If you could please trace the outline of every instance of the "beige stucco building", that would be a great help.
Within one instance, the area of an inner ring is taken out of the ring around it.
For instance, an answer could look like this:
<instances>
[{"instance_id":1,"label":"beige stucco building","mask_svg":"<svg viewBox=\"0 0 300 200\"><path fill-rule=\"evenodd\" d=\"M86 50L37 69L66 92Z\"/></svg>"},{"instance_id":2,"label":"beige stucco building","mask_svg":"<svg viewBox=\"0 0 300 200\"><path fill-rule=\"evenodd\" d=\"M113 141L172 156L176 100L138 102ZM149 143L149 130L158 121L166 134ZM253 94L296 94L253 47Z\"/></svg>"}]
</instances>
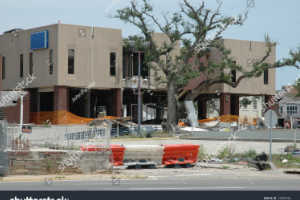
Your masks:
<instances>
[{"instance_id":1,"label":"beige stucco building","mask_svg":"<svg viewBox=\"0 0 300 200\"><path fill-rule=\"evenodd\" d=\"M62 24L55 24L46 26L24 30L16 29L0 34L1 79L1 90L11 91L15 89L17 84L23 80L29 75L34 75L35 79L24 88L29 92L25 99L25 106L28 112L24 112L25 122L30 122L32 113L51 111L66 110L83 117L97 117L98 113L105 111L107 115L118 116L131 116L136 119L137 94L135 89L137 84L138 54L123 52L122 31L118 29ZM267 75L257 78L244 80L237 89L224 85L219 85L206 92L198 95L197 99L204 102L203 95L221 93L221 105L224 109L223 115L231 111L224 107L225 99L232 98L229 94L242 95L275 95L275 70L270 70ZM142 65L143 104L156 109L155 115L161 119L161 111L166 104L166 92L164 87L158 85L155 81L152 69ZM247 62L250 58L264 56L265 47L263 42L232 40L224 40L225 46L232 50L232 56L242 65L247 67ZM10 122L18 122L18 109L10 107L7 115ZM164 36L160 33L153 36L157 42L164 40ZM275 48L269 59L270 63L275 61ZM210 59L218 59L218 54L211 54Z\"/></svg>"}]
</instances>

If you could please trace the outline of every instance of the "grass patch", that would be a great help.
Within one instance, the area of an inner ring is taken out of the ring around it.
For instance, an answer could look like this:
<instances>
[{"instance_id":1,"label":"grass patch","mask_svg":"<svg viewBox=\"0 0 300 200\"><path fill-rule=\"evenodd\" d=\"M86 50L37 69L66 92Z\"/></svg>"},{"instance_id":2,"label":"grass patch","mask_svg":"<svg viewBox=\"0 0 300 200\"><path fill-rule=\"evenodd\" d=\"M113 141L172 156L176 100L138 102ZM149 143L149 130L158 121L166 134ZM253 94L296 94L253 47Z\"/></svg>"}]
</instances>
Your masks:
<instances>
[{"instance_id":1,"label":"grass patch","mask_svg":"<svg viewBox=\"0 0 300 200\"><path fill-rule=\"evenodd\" d=\"M238 153L233 155L233 158L237 160L235 161L239 161L244 160L242 161L252 160L258 155L256 151L253 149L249 149L251 150L246 151L243 153ZM236 160L232 160L233 162Z\"/></svg>"},{"instance_id":2,"label":"grass patch","mask_svg":"<svg viewBox=\"0 0 300 200\"><path fill-rule=\"evenodd\" d=\"M67 178L64 176L56 176L55 179L60 180Z\"/></svg>"},{"instance_id":3,"label":"grass patch","mask_svg":"<svg viewBox=\"0 0 300 200\"><path fill-rule=\"evenodd\" d=\"M275 166L279 168L300 168L300 157L293 156L292 154L280 155L275 155L277 154L273 155L272 156L272 161ZM285 163L281 162L285 159L288 161Z\"/></svg>"},{"instance_id":4,"label":"grass patch","mask_svg":"<svg viewBox=\"0 0 300 200\"><path fill-rule=\"evenodd\" d=\"M163 131L155 131L157 132L153 132L151 135L151 137L160 137L164 138L168 137L172 137L175 136L167 132Z\"/></svg>"},{"instance_id":5,"label":"grass patch","mask_svg":"<svg viewBox=\"0 0 300 200\"><path fill-rule=\"evenodd\" d=\"M198 155L198 161L202 161L206 159L207 159L208 156L205 149L203 145L200 145Z\"/></svg>"},{"instance_id":6,"label":"grass patch","mask_svg":"<svg viewBox=\"0 0 300 200\"><path fill-rule=\"evenodd\" d=\"M225 147L218 152L217 157L217 158L222 159L228 159L230 160L234 158L234 153L235 151L233 147L231 146L227 146Z\"/></svg>"},{"instance_id":7,"label":"grass patch","mask_svg":"<svg viewBox=\"0 0 300 200\"><path fill-rule=\"evenodd\" d=\"M225 165L221 168L224 169L229 169L230 167Z\"/></svg>"}]
</instances>

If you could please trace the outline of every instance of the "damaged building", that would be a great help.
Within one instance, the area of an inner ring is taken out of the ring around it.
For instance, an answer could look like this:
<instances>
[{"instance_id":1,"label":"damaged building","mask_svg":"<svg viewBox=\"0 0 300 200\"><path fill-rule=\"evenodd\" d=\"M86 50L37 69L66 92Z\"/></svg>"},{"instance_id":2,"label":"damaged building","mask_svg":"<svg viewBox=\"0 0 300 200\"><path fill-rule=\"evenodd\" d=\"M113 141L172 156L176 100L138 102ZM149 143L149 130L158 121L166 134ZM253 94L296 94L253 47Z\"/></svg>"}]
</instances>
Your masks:
<instances>
[{"instance_id":1,"label":"damaged building","mask_svg":"<svg viewBox=\"0 0 300 200\"><path fill-rule=\"evenodd\" d=\"M101 116L131 117L133 121L137 121L137 107L138 97L137 92L139 52L127 52L123 47L122 31L118 29L72 25L58 23L51 25L29 29L16 29L8 31L0 35L0 48L1 90L8 91L14 90L18 82L22 81L28 75L34 75L35 79L25 89L28 93L24 98L24 123L35 123L39 117L41 113L49 113L59 111L66 111L81 117L94 118ZM198 119L207 118L207 99L218 98L220 103L220 115L228 114L239 115L239 97L244 96L265 96L267 101L275 92L275 69L265 71L263 76L242 81L238 87L234 88L221 84L215 86L206 91L197 87L197 81L193 82L184 89L194 95L190 98L198 103ZM143 122L160 123L166 115L165 109L167 96L165 86L156 83L153 70L143 63L144 55L140 52L142 78L141 82L143 111ZM225 46L232 50L232 55L242 66L247 67L249 60L263 56L266 50L264 42L230 40L224 39ZM9 108L5 110L9 122L19 122L19 105L13 109ZM207 59L218 60L218 52L212 52ZM275 62L275 49L269 57L269 62ZM154 34L158 42L162 40L162 34ZM238 76L237 72L232 72L233 80Z\"/></svg>"},{"instance_id":2,"label":"damaged building","mask_svg":"<svg viewBox=\"0 0 300 200\"><path fill-rule=\"evenodd\" d=\"M235 88L225 84L217 84L207 88L200 85L206 78L204 75L194 79L190 80L188 84L183 88L181 95L186 99L191 100L197 103L198 111L198 119L204 119L213 116L211 112L212 109L208 109L213 102L216 111L220 115L234 115L239 116L241 111L244 116L246 106L242 104L244 100L251 99L250 104L254 104L250 114L247 110L246 112L250 115L257 118L263 116L264 104L270 101L275 94L275 69L266 69L260 77L247 78L241 81L237 87ZM253 62L261 59L265 56L267 49L266 43L264 42L229 39L222 39L224 46L231 51L231 56L238 64L242 66L244 71L251 71ZM221 53L215 49L211 49L209 54L206 57L203 62L207 64L208 61L217 62L221 62ZM276 47L273 46L269 56L265 61L269 63L275 63L276 59ZM238 71L232 69L231 74L232 82L236 82L241 75Z\"/></svg>"},{"instance_id":3,"label":"damaged building","mask_svg":"<svg viewBox=\"0 0 300 200\"><path fill-rule=\"evenodd\" d=\"M61 23L26 30L18 29L11 30L0 35L1 77L1 90L8 91L14 90L18 82L22 81L28 75L34 74L35 80L25 87L29 94L24 97L24 109L31 112L24 112L24 123L32 123L44 112L50 113L63 110L81 117L95 118L100 115L115 116L119 117L130 116L136 121L137 97L137 77L138 57L136 52L123 52L123 45L122 30L115 29L62 24ZM144 121L154 120L160 122L163 116L162 112L166 104L166 91L153 85L151 78L151 71L142 62L142 81L143 107L145 111L143 117ZM15 110L20 110L18 105L13 109L6 109L7 118L9 122L19 122L19 116Z\"/></svg>"}]
</instances>

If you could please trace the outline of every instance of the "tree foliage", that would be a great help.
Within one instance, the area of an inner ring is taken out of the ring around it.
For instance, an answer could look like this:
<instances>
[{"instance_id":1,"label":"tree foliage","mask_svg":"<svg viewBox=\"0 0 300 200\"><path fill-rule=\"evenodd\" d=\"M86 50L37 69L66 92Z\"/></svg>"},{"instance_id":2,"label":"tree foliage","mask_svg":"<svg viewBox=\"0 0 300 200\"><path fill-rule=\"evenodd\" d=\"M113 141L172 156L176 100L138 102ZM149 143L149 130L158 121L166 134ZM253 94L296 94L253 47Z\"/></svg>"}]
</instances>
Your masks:
<instances>
[{"instance_id":1,"label":"tree foliage","mask_svg":"<svg viewBox=\"0 0 300 200\"><path fill-rule=\"evenodd\" d=\"M264 70L288 66L293 66L300 69L300 48L290 52L289 58L285 58L273 63L267 61L276 43L271 41L270 37L267 34L265 38L266 50L265 55L250 61L247 68L243 67L235 61L230 52L224 45L222 35L229 28L235 26L242 26L247 18L251 5L247 4L245 11L237 16L225 16L221 11L222 1L217 1L218 5L216 9L211 9L207 7L204 1L199 1L198 5L193 5L187 0L182 0L178 11L170 14L165 14L160 17L154 14L154 7L146 0L142 0L140 4L135 1L131 1L129 6L117 11L116 17L125 22L133 25L139 29L141 36L133 36L124 41L125 45L129 45L128 41L134 40L137 48L145 51L146 62L156 71L162 71L164 77L158 76L157 80L164 80L168 86L168 95L169 99L168 104L169 108L176 109L173 104L176 100L171 97L179 94L179 90L190 80L202 74L206 79L199 86L211 87L213 85L223 83L236 88L243 79L261 76ZM221 53L221 62L216 62L209 60L205 66L200 60L207 55L213 48ZM167 40L161 44L156 43L153 37L154 32L163 33ZM238 76L235 81L231 80L231 70L237 71ZM180 51L176 53L172 53L179 47ZM142 45L146 42L150 44L146 47Z\"/></svg>"}]
</instances>

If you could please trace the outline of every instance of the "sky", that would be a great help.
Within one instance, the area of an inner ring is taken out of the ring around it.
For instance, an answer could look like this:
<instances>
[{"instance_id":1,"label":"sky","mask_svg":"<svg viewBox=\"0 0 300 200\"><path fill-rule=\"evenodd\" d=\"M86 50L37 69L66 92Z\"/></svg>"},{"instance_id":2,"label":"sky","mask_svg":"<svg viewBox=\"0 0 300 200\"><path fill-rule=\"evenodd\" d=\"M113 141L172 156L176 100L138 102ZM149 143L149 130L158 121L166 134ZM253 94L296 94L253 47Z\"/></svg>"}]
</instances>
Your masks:
<instances>
[{"instance_id":1,"label":"sky","mask_svg":"<svg viewBox=\"0 0 300 200\"><path fill-rule=\"evenodd\" d=\"M121 21L112 17L116 12L116 10L124 7L129 4L129 0L33 0L0 0L0 18L2 22L0 25L0 33L13 28L21 28L25 29L57 23L59 19L63 24L73 24L117 28L122 29L124 38L129 35L140 33L135 27L129 24L125 24ZM230 29L224 33L224 38L248 40L263 41L265 34L269 34L272 40L277 42L276 55L278 60L288 56L290 50L300 47L300 16L299 12L300 4L300 0L289 0L285 1L279 0L255 0L255 4L249 13L248 19L242 27L237 27ZM282 85L292 84L300 75L300 71L292 67L286 67L276 70L276 89L280 89ZM223 0L222 12L227 15L234 16L244 11L248 0ZM179 6L180 0L151 0L157 15L168 12L170 13L177 10ZM213 0L204 0L210 8L216 8L217 3ZM196 6L202 0L189 0Z\"/></svg>"}]
</instances>

